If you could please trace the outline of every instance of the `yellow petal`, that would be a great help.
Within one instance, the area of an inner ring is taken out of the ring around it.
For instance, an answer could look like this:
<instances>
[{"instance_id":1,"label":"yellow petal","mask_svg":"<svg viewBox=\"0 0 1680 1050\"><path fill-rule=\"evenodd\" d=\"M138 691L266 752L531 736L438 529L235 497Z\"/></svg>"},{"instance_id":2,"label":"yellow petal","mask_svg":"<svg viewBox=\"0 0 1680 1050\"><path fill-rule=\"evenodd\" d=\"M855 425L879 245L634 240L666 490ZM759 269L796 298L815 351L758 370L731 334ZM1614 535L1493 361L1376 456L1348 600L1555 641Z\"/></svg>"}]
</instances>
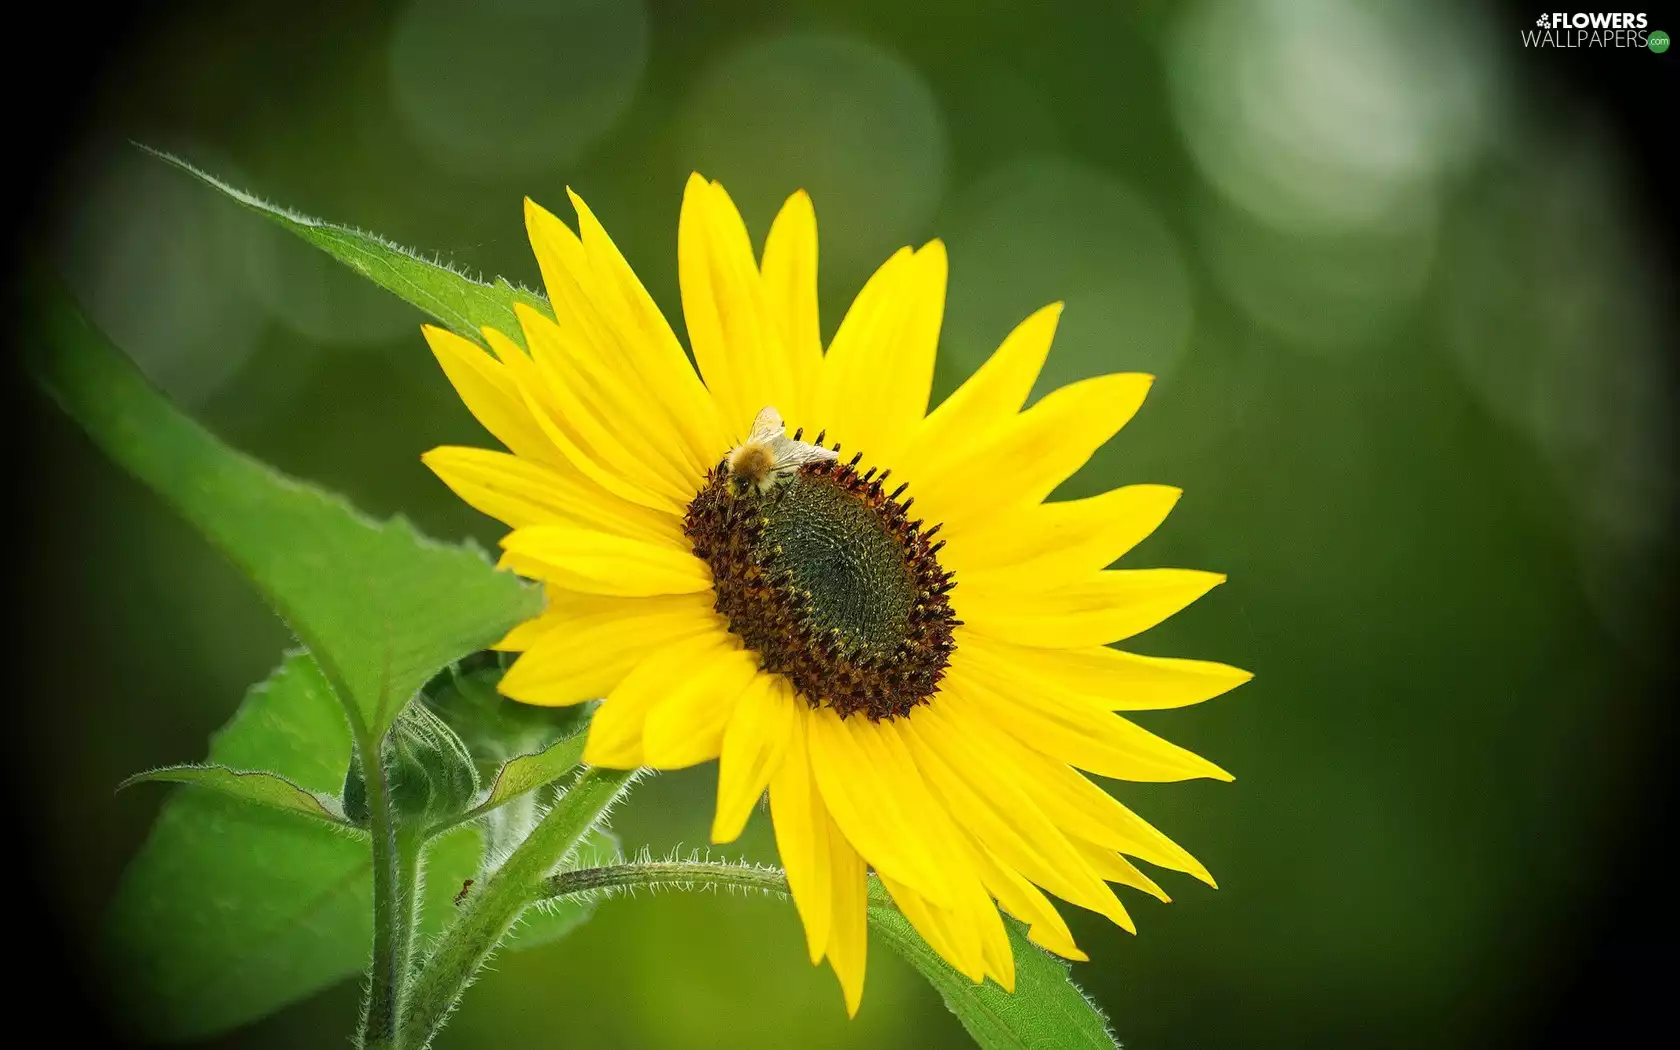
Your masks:
<instances>
[{"instance_id":1,"label":"yellow petal","mask_svg":"<svg viewBox=\"0 0 1680 1050\"><path fill-rule=\"evenodd\" d=\"M913 437L925 413L931 388L933 366L945 301L947 261L943 244L933 240L916 253L904 248L890 258L865 285L842 322L825 357L816 402L816 419L849 449L860 450L871 463L890 467Z\"/></svg>"},{"instance_id":2,"label":"yellow petal","mask_svg":"<svg viewBox=\"0 0 1680 1050\"><path fill-rule=\"evenodd\" d=\"M566 462L529 413L522 394L507 366L476 345L456 334L431 325L424 325L421 330L441 367L468 409L487 431L515 454L534 461L554 465ZM524 355L515 345L512 352Z\"/></svg>"},{"instance_id":3,"label":"yellow petal","mask_svg":"<svg viewBox=\"0 0 1680 1050\"><path fill-rule=\"evenodd\" d=\"M971 751L975 767L993 770L997 777L1010 780L1071 840L1076 837L1170 869L1185 872L1212 885L1212 877L1194 857L1075 770L1024 745L1003 728L984 720L965 718L957 722ZM930 711L938 713L939 709L930 704Z\"/></svg>"},{"instance_id":4,"label":"yellow petal","mask_svg":"<svg viewBox=\"0 0 1680 1050\"><path fill-rule=\"evenodd\" d=\"M798 714L793 704L800 703L783 677L763 672L757 676L739 699L723 736L719 764L716 812L711 835L713 843L731 842L739 836L753 808L780 768L794 730L793 723Z\"/></svg>"},{"instance_id":5,"label":"yellow petal","mask_svg":"<svg viewBox=\"0 0 1680 1050\"><path fill-rule=\"evenodd\" d=\"M983 525L1002 511L1039 503L1078 469L1137 412L1153 379L1148 375L1130 373L1092 377L1052 391L1010 422L986 435L976 435L960 447L962 454L937 474L919 474L918 500L925 505L929 520L945 521L952 534L966 536L975 524Z\"/></svg>"},{"instance_id":6,"label":"yellow petal","mask_svg":"<svg viewBox=\"0 0 1680 1050\"><path fill-rule=\"evenodd\" d=\"M711 607L710 594L697 594L636 598L592 596L598 604L590 606L553 607L508 636L497 648L525 651L499 682L500 692L521 702L549 706L569 705L600 698L612 691L636 665L664 645L697 635L723 633L727 628Z\"/></svg>"},{"instance_id":7,"label":"yellow petal","mask_svg":"<svg viewBox=\"0 0 1680 1050\"><path fill-rule=\"evenodd\" d=\"M667 514L683 514L686 502L667 493L652 492L602 462L590 447L582 432L560 412L560 400L546 374L506 337L489 328L483 332L492 348L509 354L509 360L521 360L518 392L524 400L527 414L536 424L551 446L558 450L561 462L601 487L627 501Z\"/></svg>"},{"instance_id":8,"label":"yellow petal","mask_svg":"<svg viewBox=\"0 0 1680 1050\"><path fill-rule=\"evenodd\" d=\"M1038 691L1029 680L1000 682L985 665L975 665L973 672L953 666L947 674L953 688L941 697L955 718L989 719L1028 745L1057 760L1106 777L1142 782L1172 782L1201 778L1231 781L1233 776L1215 764L1144 729L1099 706L1077 698Z\"/></svg>"},{"instance_id":9,"label":"yellow petal","mask_svg":"<svg viewBox=\"0 0 1680 1050\"><path fill-rule=\"evenodd\" d=\"M1141 890L1164 902L1169 902L1170 898L1159 885L1115 851L1076 838L1071 840L1088 866L1102 879Z\"/></svg>"},{"instance_id":10,"label":"yellow petal","mask_svg":"<svg viewBox=\"0 0 1680 1050\"><path fill-rule=\"evenodd\" d=\"M659 406L682 435L692 461L702 470L713 464L730 445L729 434L718 413L716 403L701 382L665 317L584 201L567 190L579 218L580 235L596 280L597 295L615 302L624 327L619 333L626 362L645 384L651 404Z\"/></svg>"},{"instance_id":11,"label":"yellow petal","mask_svg":"<svg viewBox=\"0 0 1680 1050\"><path fill-rule=\"evenodd\" d=\"M943 907L928 901L911 889L885 875L881 875L882 882L905 917L929 945L962 974L978 984L989 975L1008 991L1014 988L1014 960L1006 930L991 896L975 873L975 860L966 841L959 840L953 859L960 859L967 875L952 887L953 906Z\"/></svg>"},{"instance_id":12,"label":"yellow petal","mask_svg":"<svg viewBox=\"0 0 1680 1050\"><path fill-rule=\"evenodd\" d=\"M592 719L583 757L586 763L609 768L632 769L643 764L643 741L646 718L655 705L704 678L711 663L730 659L738 651L739 641L731 634L709 633L661 648L638 664L606 698Z\"/></svg>"},{"instance_id":13,"label":"yellow petal","mask_svg":"<svg viewBox=\"0 0 1680 1050\"><path fill-rule=\"evenodd\" d=\"M782 764L771 777L770 808L778 849L796 907L805 930L809 954L813 965L822 959L827 947L834 914L834 893L828 815L810 768L806 719L802 710L796 710Z\"/></svg>"},{"instance_id":14,"label":"yellow petal","mask_svg":"<svg viewBox=\"0 0 1680 1050\"><path fill-rule=\"evenodd\" d=\"M965 559L946 566L958 572L965 585L999 589L1030 590L1071 582L1106 568L1157 529L1179 498L1182 490L1169 486L1142 484L1121 487L1091 498L1037 504L973 529L960 547Z\"/></svg>"},{"instance_id":15,"label":"yellow petal","mask_svg":"<svg viewBox=\"0 0 1680 1050\"><path fill-rule=\"evenodd\" d=\"M588 402L611 401L606 419L618 421L626 410L637 422L657 456L681 465L680 478L697 479L728 446L713 405L668 325L582 198L569 194L578 214L582 239L556 217L527 198L525 211L528 232L566 342L579 349L572 367L558 369L568 376L565 388L601 385L605 395L590 393ZM573 374L580 368L592 377L583 381ZM569 420L570 409L559 414Z\"/></svg>"},{"instance_id":16,"label":"yellow petal","mask_svg":"<svg viewBox=\"0 0 1680 1050\"><path fill-rule=\"evenodd\" d=\"M1023 679L1036 681L1042 688L1084 698L1112 710L1155 710L1189 706L1220 695L1252 679L1252 673L1220 663L1139 655L1106 647L1074 649L1047 649L1018 645L978 635L968 635L963 648L970 655L980 655L991 665L1006 666Z\"/></svg>"},{"instance_id":17,"label":"yellow petal","mask_svg":"<svg viewBox=\"0 0 1680 1050\"><path fill-rule=\"evenodd\" d=\"M765 306L771 319L777 324L789 358L793 390L791 403L780 407L798 425L809 422L823 360L818 307L818 230L811 199L802 189L788 198L776 217L765 242L761 267Z\"/></svg>"},{"instance_id":18,"label":"yellow petal","mask_svg":"<svg viewBox=\"0 0 1680 1050\"><path fill-rule=\"evenodd\" d=\"M613 465L619 474L627 474L624 465L612 462L612 448L601 444L602 421L623 423L626 410L647 434L623 435L649 460L668 458L683 467L677 474L697 479L707 458L674 436L677 407L694 408L683 402L665 405L662 414L647 412L645 406L662 404L645 381L640 352L648 341L625 306L619 281L598 278L582 240L554 215L527 199L525 208L527 228L556 315L553 320L517 303L514 309L526 331L532 359L545 366L538 400L575 447L591 455L593 463ZM530 327L541 329L541 342L531 342Z\"/></svg>"},{"instance_id":19,"label":"yellow petal","mask_svg":"<svg viewBox=\"0 0 1680 1050\"><path fill-rule=\"evenodd\" d=\"M1021 322L978 370L930 414L919 429L906 456L906 466L913 465L919 476L935 475L974 442L977 435L988 435L1010 422L1030 394L1050 348L1063 307L1060 302L1042 308Z\"/></svg>"},{"instance_id":20,"label":"yellow petal","mask_svg":"<svg viewBox=\"0 0 1680 1050\"><path fill-rule=\"evenodd\" d=\"M971 911L971 918L979 923L983 960L987 973L1005 992L1014 993L1016 981L1015 964L1012 945L998 908L982 884L976 884L978 907Z\"/></svg>"},{"instance_id":21,"label":"yellow petal","mask_svg":"<svg viewBox=\"0 0 1680 1050\"><path fill-rule=\"evenodd\" d=\"M512 531L500 542L508 552L536 565L539 578L582 592L632 597L696 593L711 589L710 569L691 553L671 546L655 544L566 525L538 525Z\"/></svg>"},{"instance_id":22,"label":"yellow petal","mask_svg":"<svg viewBox=\"0 0 1680 1050\"><path fill-rule=\"evenodd\" d=\"M619 499L576 473L560 471L539 462L489 450L443 445L422 455L422 461L461 498L470 505L516 529L535 524L569 523L647 542L688 547L679 518Z\"/></svg>"},{"instance_id":23,"label":"yellow petal","mask_svg":"<svg viewBox=\"0 0 1680 1050\"><path fill-rule=\"evenodd\" d=\"M985 979L986 968L978 930L963 921L949 910L932 905L910 888L882 873L881 880L899 910L928 945L961 974L977 984Z\"/></svg>"},{"instance_id":24,"label":"yellow petal","mask_svg":"<svg viewBox=\"0 0 1680 1050\"><path fill-rule=\"evenodd\" d=\"M1124 914L1113 894L1083 862L1075 848L1021 792L976 758L960 729L961 716L934 715L931 707L914 713L903 734L930 785L950 811L958 826L1007 865L1064 899L1112 918ZM936 701L944 708L948 689Z\"/></svg>"},{"instance_id":25,"label":"yellow petal","mask_svg":"<svg viewBox=\"0 0 1680 1050\"><path fill-rule=\"evenodd\" d=\"M661 603L649 600L583 593L544 584L544 609L538 616L517 626L491 648L504 651L522 652L540 643L542 639L557 630L570 630L598 620L609 620L633 610L658 608ZM668 600L683 603L685 609L700 610L711 606L698 596L678 596Z\"/></svg>"},{"instance_id":26,"label":"yellow petal","mask_svg":"<svg viewBox=\"0 0 1680 1050\"><path fill-rule=\"evenodd\" d=\"M578 447L596 463L652 494L668 497L680 511L700 485L704 469L686 461L669 418L669 407L652 403L645 392L626 383L627 369L610 367L597 347L522 303L514 305L532 356L560 419Z\"/></svg>"},{"instance_id":27,"label":"yellow petal","mask_svg":"<svg viewBox=\"0 0 1680 1050\"><path fill-rule=\"evenodd\" d=\"M806 712L812 766L830 814L846 836L879 874L890 874L933 903L948 906L953 898L949 884L964 872L953 868L954 831L943 811L931 797L891 722L872 723L860 716L842 719L827 707Z\"/></svg>"},{"instance_id":28,"label":"yellow petal","mask_svg":"<svg viewBox=\"0 0 1680 1050\"><path fill-rule=\"evenodd\" d=\"M644 764L660 769L684 768L719 756L724 732L739 700L758 672L758 657L743 648L700 668L649 712L644 730Z\"/></svg>"},{"instance_id":29,"label":"yellow petal","mask_svg":"<svg viewBox=\"0 0 1680 1050\"><path fill-rule=\"evenodd\" d=\"M832 911L827 942L827 956L841 986L848 1016L855 1017L861 1002L866 974L868 889L866 868L863 861L832 820L824 817L831 868Z\"/></svg>"},{"instance_id":30,"label":"yellow petal","mask_svg":"<svg viewBox=\"0 0 1680 1050\"><path fill-rule=\"evenodd\" d=\"M756 414L767 405L791 406L795 392L791 358L784 348L781 331L764 304L764 291L748 234L736 208L722 187L694 174L686 185L679 225L679 276L684 313L696 362L721 411L724 425L736 442L745 438Z\"/></svg>"},{"instance_id":31,"label":"yellow petal","mask_svg":"<svg viewBox=\"0 0 1680 1050\"><path fill-rule=\"evenodd\" d=\"M997 900L1002 909L1028 925L1028 938L1034 943L1066 959L1088 961L1088 955L1078 948L1065 921L1056 909L1032 883L977 844L976 849L976 868L986 888Z\"/></svg>"},{"instance_id":32,"label":"yellow petal","mask_svg":"<svg viewBox=\"0 0 1680 1050\"><path fill-rule=\"evenodd\" d=\"M1147 630L1173 615L1225 580L1222 574L1194 570L1144 569L1140 570L1110 570L1093 574L1078 582L1036 592L991 591L981 587L965 588L960 580L952 604L971 631L1014 644L1059 649L1080 649L1122 640Z\"/></svg>"}]
</instances>

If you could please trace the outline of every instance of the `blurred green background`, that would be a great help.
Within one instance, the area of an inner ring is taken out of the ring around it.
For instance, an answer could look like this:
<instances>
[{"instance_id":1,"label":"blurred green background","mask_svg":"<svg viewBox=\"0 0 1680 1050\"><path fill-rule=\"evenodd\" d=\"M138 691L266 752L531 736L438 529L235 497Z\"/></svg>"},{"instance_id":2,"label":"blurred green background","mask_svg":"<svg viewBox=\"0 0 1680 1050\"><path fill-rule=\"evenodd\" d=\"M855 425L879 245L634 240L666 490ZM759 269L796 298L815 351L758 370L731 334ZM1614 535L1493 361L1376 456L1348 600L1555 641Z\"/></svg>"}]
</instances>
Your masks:
<instances>
[{"instance_id":1,"label":"blurred green background","mask_svg":"<svg viewBox=\"0 0 1680 1050\"><path fill-rule=\"evenodd\" d=\"M1441 3L1391 10L1344 0L1229 0L1064 7L923 2L685 4L636 0L414 0L405 4L175 5L147 17L98 82L92 114L63 163L48 227L54 255L90 314L170 394L236 446L439 536L494 543L499 527L457 502L417 459L436 443L486 443L419 339L417 313L124 142L155 144L282 205L379 232L476 270L537 284L519 213L523 194L563 211L567 184L588 199L679 329L675 228L684 178L693 168L726 182L759 239L781 198L803 185L817 204L826 333L874 266L898 245L943 236L953 260L936 398L950 391L1023 315L1055 298L1069 305L1039 390L1108 370L1150 370L1160 378L1142 414L1065 489L1071 495L1144 480L1187 490L1174 517L1127 561L1228 571L1230 584L1138 642L1140 651L1231 661L1259 677L1229 697L1145 721L1237 773L1236 784L1109 785L1210 865L1222 888L1171 878L1169 907L1132 894L1137 938L1068 909L1092 962L1074 970L1130 1047L1532 1045L1556 987L1592 948L1601 902L1632 869L1625 848L1654 761L1673 491L1663 288L1615 141L1588 111L1524 73L1514 16ZM110 792L132 770L201 756L206 736L277 662L289 634L227 565L59 419L27 454L41 465L22 599L39 623L33 659L52 669L53 696L27 709L61 789L41 799L46 845L34 861L75 944L86 944L161 795ZM848 1023L832 975L807 965L792 908L773 900L666 896L611 903L563 943L497 961L441 1040L444 1047L956 1047L967 1041L932 991L876 944L862 1014ZM714 766L653 779L614 820L624 841L663 850L705 842ZM226 1047L335 1046L355 1021L354 981L216 1043ZM756 816L739 852L772 860L767 821Z\"/></svg>"}]
</instances>

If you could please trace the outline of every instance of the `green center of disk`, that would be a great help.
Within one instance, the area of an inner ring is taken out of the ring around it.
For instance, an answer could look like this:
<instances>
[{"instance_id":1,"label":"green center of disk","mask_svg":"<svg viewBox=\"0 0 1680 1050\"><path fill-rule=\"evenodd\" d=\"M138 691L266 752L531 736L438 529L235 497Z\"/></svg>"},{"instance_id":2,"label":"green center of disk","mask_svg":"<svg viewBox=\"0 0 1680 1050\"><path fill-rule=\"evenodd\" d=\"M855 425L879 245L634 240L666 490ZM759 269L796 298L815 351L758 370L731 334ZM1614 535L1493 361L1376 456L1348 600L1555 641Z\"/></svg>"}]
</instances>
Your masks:
<instances>
[{"instance_id":1,"label":"green center of disk","mask_svg":"<svg viewBox=\"0 0 1680 1050\"><path fill-rule=\"evenodd\" d=\"M763 526L757 547L758 558L769 572L785 571L788 595L814 635L833 637L846 652L860 656L889 654L904 640L917 591L915 577L906 559L903 544L862 499L843 489L828 475L798 475L761 497L761 513L768 523Z\"/></svg>"}]
</instances>

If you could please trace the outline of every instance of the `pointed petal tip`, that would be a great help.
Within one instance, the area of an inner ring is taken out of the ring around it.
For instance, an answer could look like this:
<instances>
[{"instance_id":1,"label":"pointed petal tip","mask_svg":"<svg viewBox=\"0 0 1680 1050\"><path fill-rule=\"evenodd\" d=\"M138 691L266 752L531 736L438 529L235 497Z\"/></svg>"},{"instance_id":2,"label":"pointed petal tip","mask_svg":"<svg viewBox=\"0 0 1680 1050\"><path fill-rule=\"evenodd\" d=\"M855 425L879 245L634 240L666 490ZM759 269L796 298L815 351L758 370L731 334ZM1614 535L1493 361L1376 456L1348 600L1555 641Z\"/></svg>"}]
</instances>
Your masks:
<instances>
[{"instance_id":1,"label":"pointed petal tip","mask_svg":"<svg viewBox=\"0 0 1680 1050\"><path fill-rule=\"evenodd\" d=\"M860 1008L863 991L863 983L861 977L854 983L841 978L842 991L845 1003L848 1019L855 1019ZM835 970L838 978L838 970Z\"/></svg>"},{"instance_id":2,"label":"pointed petal tip","mask_svg":"<svg viewBox=\"0 0 1680 1050\"><path fill-rule=\"evenodd\" d=\"M511 700L531 706L546 706L533 699L532 695L511 668L507 674L496 685L497 692ZM518 665L516 660L515 667Z\"/></svg>"}]
</instances>

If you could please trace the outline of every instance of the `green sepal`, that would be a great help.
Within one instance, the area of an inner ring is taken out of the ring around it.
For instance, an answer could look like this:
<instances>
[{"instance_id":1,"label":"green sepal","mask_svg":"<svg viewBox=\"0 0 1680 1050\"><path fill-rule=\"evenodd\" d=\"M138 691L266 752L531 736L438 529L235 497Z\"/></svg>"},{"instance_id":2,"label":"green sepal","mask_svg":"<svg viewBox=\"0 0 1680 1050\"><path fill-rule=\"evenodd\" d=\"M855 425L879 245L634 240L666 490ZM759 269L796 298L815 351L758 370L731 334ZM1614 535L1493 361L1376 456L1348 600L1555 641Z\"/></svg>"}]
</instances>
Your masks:
<instances>
[{"instance_id":1,"label":"green sepal","mask_svg":"<svg viewBox=\"0 0 1680 1050\"><path fill-rule=\"evenodd\" d=\"M272 772L238 770L219 765L185 764L156 769L131 776L120 784L118 790L145 782L170 782L206 788L245 802L299 815L343 827L351 827L339 799L324 793L311 791L280 775Z\"/></svg>"},{"instance_id":2,"label":"green sepal","mask_svg":"<svg viewBox=\"0 0 1680 1050\"><path fill-rule=\"evenodd\" d=\"M552 743L577 735L586 727L594 705L545 707L513 702L496 689L514 654L485 650L470 655L445 668L426 683L421 692L430 709L451 726L474 757L481 783L493 783L509 761L546 750Z\"/></svg>"},{"instance_id":3,"label":"green sepal","mask_svg":"<svg viewBox=\"0 0 1680 1050\"><path fill-rule=\"evenodd\" d=\"M481 820L486 833L488 851L497 856L521 842L543 808L555 799L552 789L579 766L594 703L552 708L514 703L496 689L511 656L486 650L458 661L434 677L421 692L426 707L453 729L469 750L485 790L480 791L471 807L448 817L434 832L464 821Z\"/></svg>"}]
</instances>

